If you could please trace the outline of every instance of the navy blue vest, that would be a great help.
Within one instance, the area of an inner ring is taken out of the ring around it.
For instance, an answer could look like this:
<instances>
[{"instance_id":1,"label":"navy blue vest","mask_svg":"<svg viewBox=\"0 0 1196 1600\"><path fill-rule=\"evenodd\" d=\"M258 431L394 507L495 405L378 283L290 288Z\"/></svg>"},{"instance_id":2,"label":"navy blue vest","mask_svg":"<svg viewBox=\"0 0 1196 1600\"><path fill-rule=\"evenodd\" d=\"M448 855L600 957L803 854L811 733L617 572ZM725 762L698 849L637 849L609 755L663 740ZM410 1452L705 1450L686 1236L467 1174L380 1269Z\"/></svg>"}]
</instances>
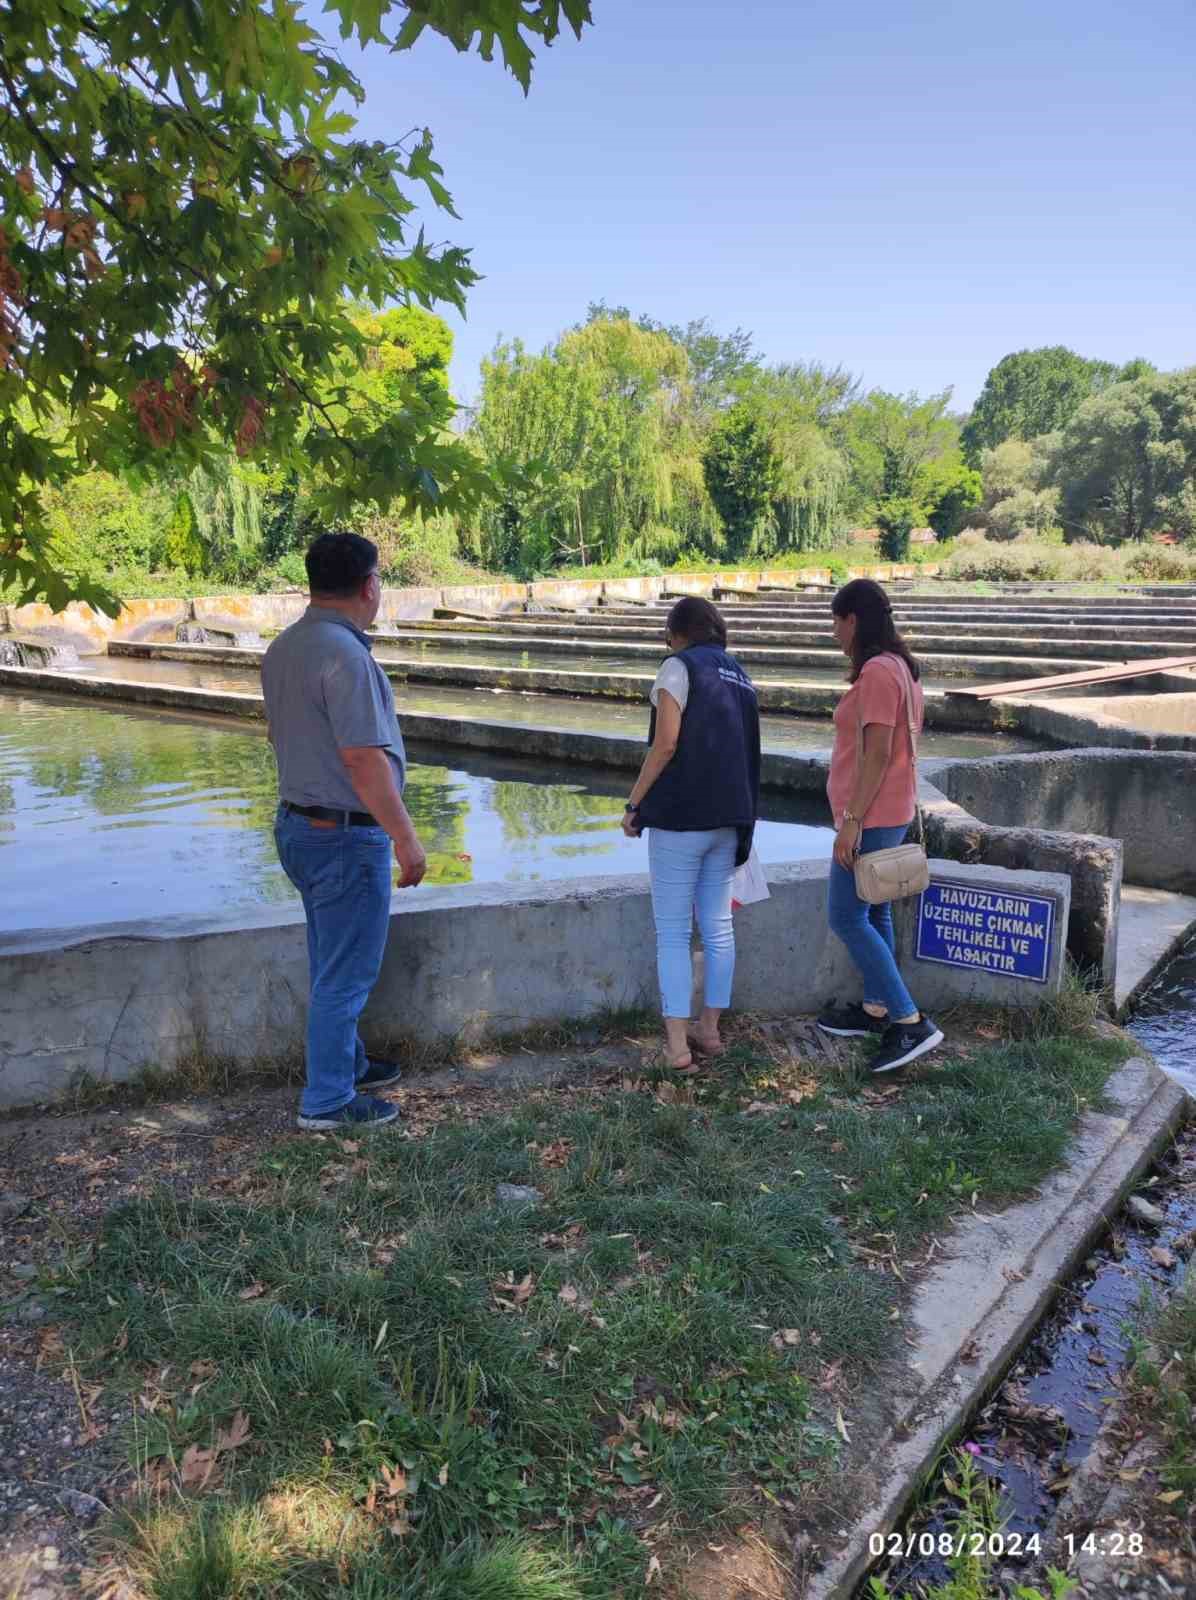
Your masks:
<instances>
[{"instance_id":1,"label":"navy blue vest","mask_svg":"<svg viewBox=\"0 0 1196 1600\"><path fill-rule=\"evenodd\" d=\"M734 658L715 643L691 646L677 655L688 671L690 687L675 753L640 805L638 819L643 826L673 831L700 831L733 825L741 831L739 861L746 859L758 810L760 770L760 734L757 695L749 678ZM650 744L655 735L657 712L653 707L649 731Z\"/></svg>"}]
</instances>

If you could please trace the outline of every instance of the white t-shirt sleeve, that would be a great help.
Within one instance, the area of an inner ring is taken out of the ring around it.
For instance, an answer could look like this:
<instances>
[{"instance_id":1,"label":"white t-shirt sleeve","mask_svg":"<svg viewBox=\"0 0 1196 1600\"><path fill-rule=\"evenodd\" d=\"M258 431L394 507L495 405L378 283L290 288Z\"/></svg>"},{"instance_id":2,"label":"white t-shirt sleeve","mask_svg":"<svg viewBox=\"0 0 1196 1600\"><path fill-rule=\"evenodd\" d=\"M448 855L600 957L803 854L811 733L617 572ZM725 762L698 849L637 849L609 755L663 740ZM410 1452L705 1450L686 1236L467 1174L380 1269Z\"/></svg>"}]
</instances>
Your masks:
<instances>
[{"instance_id":1,"label":"white t-shirt sleeve","mask_svg":"<svg viewBox=\"0 0 1196 1600\"><path fill-rule=\"evenodd\" d=\"M658 705L658 696L661 689L666 690L677 702L681 711L685 711L687 703L690 683L688 670L681 660L671 656L661 665L650 693L650 702L654 707Z\"/></svg>"}]
</instances>

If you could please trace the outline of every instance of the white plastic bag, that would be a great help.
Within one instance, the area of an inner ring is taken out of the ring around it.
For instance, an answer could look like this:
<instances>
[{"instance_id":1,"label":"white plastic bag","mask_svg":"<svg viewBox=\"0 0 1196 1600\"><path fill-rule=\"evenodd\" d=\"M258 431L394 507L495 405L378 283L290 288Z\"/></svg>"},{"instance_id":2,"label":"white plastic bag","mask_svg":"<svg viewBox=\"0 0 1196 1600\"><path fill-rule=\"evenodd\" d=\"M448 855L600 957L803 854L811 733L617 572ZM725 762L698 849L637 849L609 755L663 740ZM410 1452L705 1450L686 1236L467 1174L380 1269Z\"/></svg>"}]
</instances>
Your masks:
<instances>
[{"instance_id":1,"label":"white plastic bag","mask_svg":"<svg viewBox=\"0 0 1196 1600\"><path fill-rule=\"evenodd\" d=\"M735 870L732 882L732 908L736 909L764 901L771 897L763 869L754 845L747 860Z\"/></svg>"}]
</instances>

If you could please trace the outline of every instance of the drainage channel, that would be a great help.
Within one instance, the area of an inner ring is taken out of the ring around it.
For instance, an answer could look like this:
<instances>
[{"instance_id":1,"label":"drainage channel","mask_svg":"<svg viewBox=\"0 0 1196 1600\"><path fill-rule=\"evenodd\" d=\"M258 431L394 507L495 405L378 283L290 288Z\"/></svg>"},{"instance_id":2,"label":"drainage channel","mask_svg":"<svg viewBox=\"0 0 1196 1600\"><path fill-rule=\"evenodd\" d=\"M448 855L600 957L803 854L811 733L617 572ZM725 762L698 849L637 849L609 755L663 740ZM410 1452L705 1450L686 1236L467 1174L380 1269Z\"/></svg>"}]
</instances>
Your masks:
<instances>
[{"instance_id":1,"label":"drainage channel","mask_svg":"<svg viewBox=\"0 0 1196 1600\"><path fill-rule=\"evenodd\" d=\"M1040 1580L1048 1565L1065 1569L1070 1565L1068 1546L1056 1526L1056 1511L1074 1473L1088 1455L1128 1365L1131 1328L1143 1303L1166 1299L1181 1279L1196 1230L1196 1122L1189 1120L1143 1181L1079 1271L1060 1293L1000 1385L975 1416L954 1448L970 1456L974 1480L998 1491L1000 1528L987 1547L993 1559L989 1593L1012 1596L1020 1585ZM945 1552L953 1548L963 1506L956 1457L938 1473L903 1526L884 1543L880 1560L856 1592L858 1600L875 1595L871 1580L880 1579L892 1600L925 1600L952 1577ZM1193 1089L1193 1032L1196 1028L1196 943L1194 939L1169 965L1126 1026L1167 1070Z\"/></svg>"}]
</instances>

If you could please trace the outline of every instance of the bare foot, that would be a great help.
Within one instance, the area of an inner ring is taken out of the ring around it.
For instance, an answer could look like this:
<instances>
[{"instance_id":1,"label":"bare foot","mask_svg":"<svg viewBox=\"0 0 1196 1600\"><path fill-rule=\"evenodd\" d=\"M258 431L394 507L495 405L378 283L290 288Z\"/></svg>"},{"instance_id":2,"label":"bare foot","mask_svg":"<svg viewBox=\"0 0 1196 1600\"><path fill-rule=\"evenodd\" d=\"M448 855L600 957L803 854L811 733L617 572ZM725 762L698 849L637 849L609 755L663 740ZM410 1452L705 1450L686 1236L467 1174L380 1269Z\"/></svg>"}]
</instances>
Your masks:
<instances>
[{"instance_id":1,"label":"bare foot","mask_svg":"<svg viewBox=\"0 0 1196 1600\"><path fill-rule=\"evenodd\" d=\"M675 1053L666 1047L665 1053L667 1065L674 1070L683 1071L691 1069L693 1064L691 1051L687 1050Z\"/></svg>"},{"instance_id":2,"label":"bare foot","mask_svg":"<svg viewBox=\"0 0 1196 1600\"><path fill-rule=\"evenodd\" d=\"M689 1039L693 1046L701 1053L709 1055L718 1055L722 1053L725 1047L717 1030L711 1034L695 1027L689 1034Z\"/></svg>"}]
</instances>

